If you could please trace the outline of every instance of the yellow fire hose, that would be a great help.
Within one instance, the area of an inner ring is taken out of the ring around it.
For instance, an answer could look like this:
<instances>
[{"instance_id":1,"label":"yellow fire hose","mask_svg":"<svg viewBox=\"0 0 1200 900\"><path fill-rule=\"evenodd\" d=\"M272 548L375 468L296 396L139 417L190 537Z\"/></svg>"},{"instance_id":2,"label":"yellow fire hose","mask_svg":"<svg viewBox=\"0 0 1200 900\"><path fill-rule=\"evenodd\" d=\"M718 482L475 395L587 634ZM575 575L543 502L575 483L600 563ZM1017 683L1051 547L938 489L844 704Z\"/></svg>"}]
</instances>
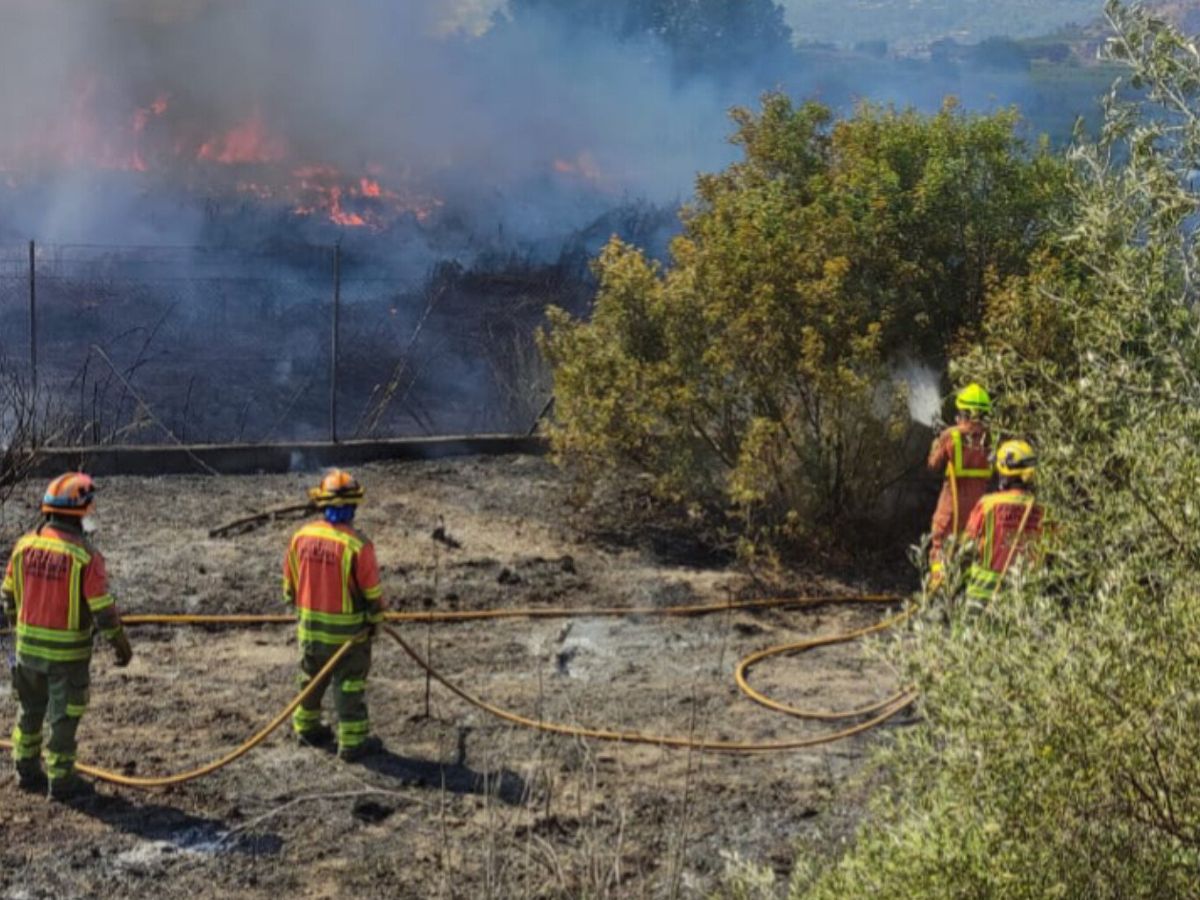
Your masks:
<instances>
[{"instance_id":1,"label":"yellow fire hose","mask_svg":"<svg viewBox=\"0 0 1200 900\"><path fill-rule=\"evenodd\" d=\"M844 712L804 710L775 701L753 688L747 680L750 668L769 657L797 654L818 647L850 642L899 624L912 615L912 608L878 623L852 631L766 648L740 660L735 671L736 684L751 700L773 710L796 717L827 721L873 716L848 728L826 734L796 740L772 742L730 741L596 729L530 718L483 701L447 679L424 659L388 624L382 628L432 679L469 704L506 722L545 732L592 739L729 753L756 753L802 749L835 742L872 729L901 711L916 698L916 691L901 691L877 703ZM709 615L734 610L814 606L836 603L895 605L901 598L889 595L829 596L800 598L778 598L673 607L535 608L434 612L398 612L385 615L391 622L455 622L520 618L532 619L634 616L672 617ZM146 789L177 785L214 773L254 749L287 720L291 713L320 685L353 643L343 645L299 694L251 738L227 754L203 766L176 775L137 777L81 764L76 768L98 779L128 787ZM123 617L127 625L244 625L290 623L296 620L291 615L226 615L148 614ZM11 741L0 740L0 748L12 749Z\"/></svg>"},{"instance_id":2,"label":"yellow fire hose","mask_svg":"<svg viewBox=\"0 0 1200 900\"><path fill-rule=\"evenodd\" d=\"M146 777L130 776L84 764L76 764L77 769L98 779L123 786L144 789L167 787L198 779L213 773L235 761L259 745L286 720L297 707L320 686L322 681L353 645L353 640L343 644L304 689L268 723L240 746L216 760L192 770L168 776ZM12 742L0 739L0 747L12 750Z\"/></svg>"}]
</instances>

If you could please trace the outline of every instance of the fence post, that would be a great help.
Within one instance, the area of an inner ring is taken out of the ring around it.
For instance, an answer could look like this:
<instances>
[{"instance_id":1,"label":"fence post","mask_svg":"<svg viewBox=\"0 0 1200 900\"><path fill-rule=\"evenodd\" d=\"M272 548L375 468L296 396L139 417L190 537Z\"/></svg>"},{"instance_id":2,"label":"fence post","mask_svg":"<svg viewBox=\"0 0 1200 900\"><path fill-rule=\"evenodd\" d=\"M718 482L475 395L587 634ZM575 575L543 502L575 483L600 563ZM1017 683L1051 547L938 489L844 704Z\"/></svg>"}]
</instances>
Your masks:
<instances>
[{"instance_id":1,"label":"fence post","mask_svg":"<svg viewBox=\"0 0 1200 900\"><path fill-rule=\"evenodd\" d=\"M29 240L29 339L30 371L32 395L36 399L38 384L37 344L36 275L36 245L34 240Z\"/></svg>"},{"instance_id":2,"label":"fence post","mask_svg":"<svg viewBox=\"0 0 1200 900\"><path fill-rule=\"evenodd\" d=\"M333 294L331 340L330 383L330 406L329 419L330 439L333 444L338 442L337 426L338 363L339 347L340 272L340 240L335 243L333 257Z\"/></svg>"}]
</instances>

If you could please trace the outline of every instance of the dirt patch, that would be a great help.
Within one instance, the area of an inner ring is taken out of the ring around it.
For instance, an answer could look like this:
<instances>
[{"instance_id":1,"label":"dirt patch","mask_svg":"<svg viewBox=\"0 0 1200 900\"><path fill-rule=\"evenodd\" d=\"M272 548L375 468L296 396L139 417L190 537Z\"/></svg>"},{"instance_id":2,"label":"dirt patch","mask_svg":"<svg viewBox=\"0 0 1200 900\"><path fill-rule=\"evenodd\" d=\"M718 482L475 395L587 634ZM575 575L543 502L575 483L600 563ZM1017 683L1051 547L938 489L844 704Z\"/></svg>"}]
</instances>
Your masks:
<instances>
[{"instance_id":1,"label":"dirt patch","mask_svg":"<svg viewBox=\"0 0 1200 900\"><path fill-rule=\"evenodd\" d=\"M560 738L511 728L466 706L434 685L426 718L424 677L387 641L378 642L369 691L373 725L388 751L357 766L293 744L282 731L259 750L207 780L150 794L100 786L101 798L83 810L54 809L0 781L0 897L76 895L241 896L553 897L700 894L712 886L729 852L786 870L798 844L844 836L862 806L856 775L873 735L810 751L755 757L725 757ZM387 594L396 609L481 609L517 606L672 605L753 596L757 590L745 575L726 564L679 565L640 548L594 539L552 465L534 457L366 466L358 472L369 493L358 522L377 544ZM772 715L740 698L731 673L738 657L763 646L871 622L879 612L828 607L806 612L738 612L701 619L599 618L405 627L406 633L446 674L499 705L551 719L630 730L767 740L821 733L821 727ZM115 670L102 647L93 666L93 701L80 731L86 760L138 775L177 771L219 756L263 722L294 693L296 647L291 627L235 629L142 628L133 633L136 658L127 671ZM292 522L277 522L233 539L208 539L207 529L248 513L302 499L312 475L110 479L101 483L99 544L106 553L115 591L125 612L280 612L279 565ZM890 691L896 678L854 646L838 646L764 667L755 682L793 703L831 708L855 707ZM29 484L2 510L7 539L35 516L39 484ZM0 711L11 716L12 699L0 688ZM438 528L460 546L431 537Z\"/></svg>"}]
</instances>

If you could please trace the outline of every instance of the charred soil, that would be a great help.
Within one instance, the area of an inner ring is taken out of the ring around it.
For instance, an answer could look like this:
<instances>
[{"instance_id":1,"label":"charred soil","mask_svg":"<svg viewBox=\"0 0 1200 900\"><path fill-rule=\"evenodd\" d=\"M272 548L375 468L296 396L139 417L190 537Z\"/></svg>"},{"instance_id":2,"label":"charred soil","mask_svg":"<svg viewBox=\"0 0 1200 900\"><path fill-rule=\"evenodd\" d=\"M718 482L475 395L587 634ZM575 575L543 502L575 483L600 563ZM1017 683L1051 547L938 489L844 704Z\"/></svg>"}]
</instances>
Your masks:
<instances>
[{"instance_id":1,"label":"charred soil","mask_svg":"<svg viewBox=\"0 0 1200 900\"><path fill-rule=\"evenodd\" d=\"M798 845L842 840L861 813L863 761L869 745L906 718L865 736L801 752L739 758L576 740L516 729L472 709L434 685L427 716L425 678L387 639L377 641L368 692L373 726L387 750L356 765L295 744L283 728L251 755L200 782L148 794L100 784L98 798L75 810L20 793L11 775L0 776L0 896L339 896L456 897L693 896L713 888L729 853L787 871ZM721 601L761 595L763 586L726 560L688 561L660 557L650 545L597 538L594 511L572 507L569 488L546 460L518 457L367 466L357 472L369 492L357 522L377 545L387 595L394 609L484 609L520 606L648 606ZM820 733L829 727L785 718L752 705L738 694L731 674L738 657L764 646L867 624L881 613L831 605L806 611L731 612L698 619L600 618L402 626L406 636L448 676L500 706L558 721L671 734L771 740ZM80 730L82 759L127 773L162 774L204 763L241 742L294 695L297 649L292 627L142 628L132 631L136 659L122 672L101 646L93 663L92 701ZM313 476L109 478L101 484L99 544L124 612L281 612L278 567L293 521L277 521L230 539L209 539L207 529L252 512L299 501ZM754 674L755 683L789 703L849 709L893 691L897 676L855 644L773 662ZM3 509L4 547L36 518L39 484L27 483ZM793 576L787 587L800 594L860 590L814 577ZM0 687L0 710L11 718L14 705L7 683Z\"/></svg>"}]
</instances>

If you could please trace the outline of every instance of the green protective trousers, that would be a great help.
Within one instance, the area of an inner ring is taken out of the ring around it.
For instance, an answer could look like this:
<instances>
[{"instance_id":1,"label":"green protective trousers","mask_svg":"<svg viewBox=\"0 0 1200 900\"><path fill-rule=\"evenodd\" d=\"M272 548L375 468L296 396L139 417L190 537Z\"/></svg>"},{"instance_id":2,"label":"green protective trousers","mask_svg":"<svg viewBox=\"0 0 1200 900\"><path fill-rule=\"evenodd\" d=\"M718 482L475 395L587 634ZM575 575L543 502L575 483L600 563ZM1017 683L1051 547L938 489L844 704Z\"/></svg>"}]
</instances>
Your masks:
<instances>
[{"instance_id":1,"label":"green protective trousers","mask_svg":"<svg viewBox=\"0 0 1200 900\"><path fill-rule=\"evenodd\" d=\"M339 662L331 674L293 713L293 729L299 735L313 732L321 727L321 703L329 682L333 684L335 709L338 717L337 740L339 749L354 749L365 741L369 732L369 721L365 690L371 662L371 642L365 641L354 645ZM340 647L336 645L306 643L302 645L301 672L297 680L301 688L305 688Z\"/></svg>"},{"instance_id":2,"label":"green protective trousers","mask_svg":"<svg viewBox=\"0 0 1200 900\"><path fill-rule=\"evenodd\" d=\"M74 775L77 728L89 701L90 661L60 662L39 661L35 666L19 661L13 673L13 682L19 705L19 715L12 733L13 758L19 771L36 766L43 749L43 723L48 721L50 735L45 747L46 773L51 782L70 779Z\"/></svg>"}]
</instances>

